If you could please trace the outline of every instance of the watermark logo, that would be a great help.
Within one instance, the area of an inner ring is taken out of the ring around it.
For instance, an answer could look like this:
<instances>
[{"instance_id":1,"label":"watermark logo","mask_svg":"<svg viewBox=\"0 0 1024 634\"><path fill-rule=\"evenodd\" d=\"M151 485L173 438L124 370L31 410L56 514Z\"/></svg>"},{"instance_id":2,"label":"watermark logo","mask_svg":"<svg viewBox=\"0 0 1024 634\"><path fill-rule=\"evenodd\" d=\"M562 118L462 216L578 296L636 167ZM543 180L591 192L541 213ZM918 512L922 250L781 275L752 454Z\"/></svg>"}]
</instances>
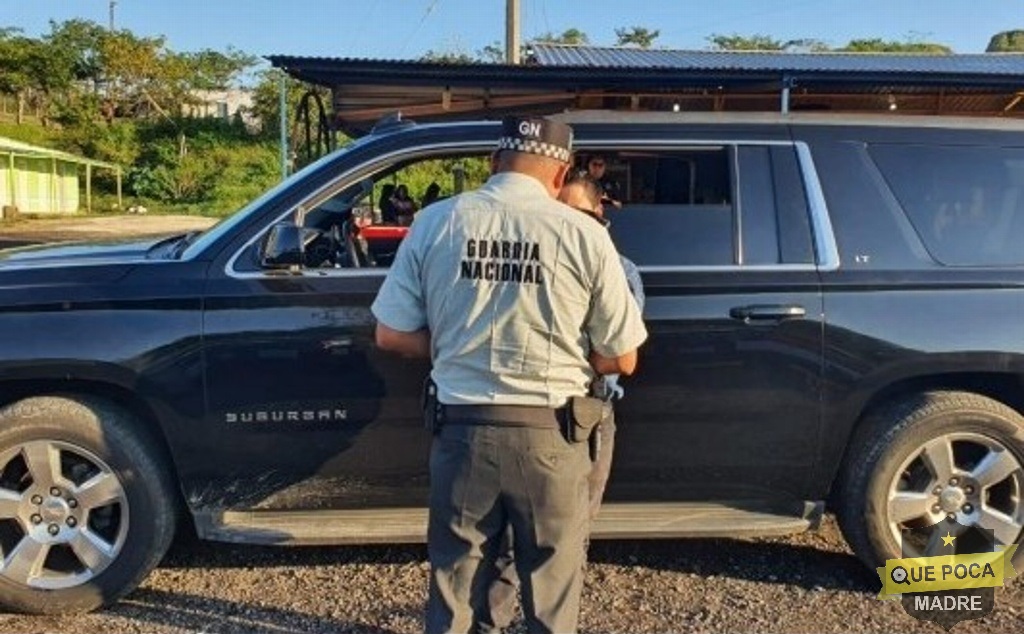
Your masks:
<instances>
[{"instance_id":1,"label":"watermark logo","mask_svg":"<svg viewBox=\"0 0 1024 634\"><path fill-rule=\"evenodd\" d=\"M990 531L976 526L965 526L948 519L931 526L904 530L902 534L902 558L886 560L886 565L876 569L883 584L879 599L900 599L906 612L916 619L934 622L948 630L961 621L980 618L992 612L994 605L994 589L1016 574L1010 561L1017 546L998 547Z\"/></svg>"}]
</instances>

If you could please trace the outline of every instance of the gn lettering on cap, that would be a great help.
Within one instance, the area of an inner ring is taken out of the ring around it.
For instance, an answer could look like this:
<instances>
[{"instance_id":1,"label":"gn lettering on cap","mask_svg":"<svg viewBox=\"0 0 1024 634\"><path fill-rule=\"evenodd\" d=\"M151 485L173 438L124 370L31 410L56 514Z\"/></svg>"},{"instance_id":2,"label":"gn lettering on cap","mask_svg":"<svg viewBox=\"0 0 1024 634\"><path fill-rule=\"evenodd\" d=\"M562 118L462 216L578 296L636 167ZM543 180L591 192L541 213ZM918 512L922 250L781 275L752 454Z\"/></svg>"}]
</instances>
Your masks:
<instances>
[{"instance_id":1,"label":"gn lettering on cap","mask_svg":"<svg viewBox=\"0 0 1024 634\"><path fill-rule=\"evenodd\" d=\"M573 132L570 126L563 123L542 118L505 117L502 122L502 134L499 140L498 149L536 154L568 163L571 159Z\"/></svg>"}]
</instances>

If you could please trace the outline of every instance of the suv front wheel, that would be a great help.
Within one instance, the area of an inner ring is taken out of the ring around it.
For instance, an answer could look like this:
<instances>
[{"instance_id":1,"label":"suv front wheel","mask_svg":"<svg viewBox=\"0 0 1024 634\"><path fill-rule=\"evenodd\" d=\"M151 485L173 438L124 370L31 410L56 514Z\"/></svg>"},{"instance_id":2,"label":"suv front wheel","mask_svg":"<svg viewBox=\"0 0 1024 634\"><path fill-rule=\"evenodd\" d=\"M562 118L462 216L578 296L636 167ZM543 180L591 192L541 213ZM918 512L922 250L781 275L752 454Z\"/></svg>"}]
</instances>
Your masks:
<instances>
[{"instance_id":1,"label":"suv front wheel","mask_svg":"<svg viewBox=\"0 0 1024 634\"><path fill-rule=\"evenodd\" d=\"M884 565L886 559L902 557L901 532L903 528L923 528L948 518L966 526L976 525L992 531L997 544L1008 545L1020 541L1024 527L1024 417L1000 402L974 393L939 391L913 395L893 402L869 415L856 430L843 464L837 490L837 516L845 538L862 561L872 568ZM924 544L906 544L908 554L923 550Z\"/></svg>"},{"instance_id":2,"label":"suv front wheel","mask_svg":"<svg viewBox=\"0 0 1024 634\"><path fill-rule=\"evenodd\" d=\"M157 565L170 543L176 523L175 493L160 448L129 413L109 403L85 397L44 396L24 399L0 409L0 608L36 614L88 611L112 602L134 588Z\"/></svg>"}]
</instances>

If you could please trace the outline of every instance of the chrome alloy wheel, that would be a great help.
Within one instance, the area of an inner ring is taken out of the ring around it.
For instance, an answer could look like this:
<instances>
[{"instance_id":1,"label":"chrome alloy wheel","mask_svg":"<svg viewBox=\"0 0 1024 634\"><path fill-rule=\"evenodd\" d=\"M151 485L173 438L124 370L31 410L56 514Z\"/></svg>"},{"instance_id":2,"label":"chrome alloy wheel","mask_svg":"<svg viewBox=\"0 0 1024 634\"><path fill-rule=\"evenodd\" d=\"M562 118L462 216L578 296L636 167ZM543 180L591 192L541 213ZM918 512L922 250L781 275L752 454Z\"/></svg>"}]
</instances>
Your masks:
<instances>
[{"instance_id":1,"label":"chrome alloy wheel","mask_svg":"<svg viewBox=\"0 0 1024 634\"><path fill-rule=\"evenodd\" d=\"M1016 544L1024 528L1024 470L1021 458L1001 442L981 433L966 432L945 434L925 443L909 456L896 471L888 489L887 512L891 534L897 544L901 544L901 529L929 526L947 518L965 526L975 525L992 530L996 545Z\"/></svg>"},{"instance_id":2,"label":"chrome alloy wheel","mask_svg":"<svg viewBox=\"0 0 1024 634\"><path fill-rule=\"evenodd\" d=\"M17 445L0 454L0 578L33 589L57 590L78 586L98 575L116 559L124 544L128 531L128 502L123 485L110 467L89 451L66 442L38 440Z\"/></svg>"}]
</instances>

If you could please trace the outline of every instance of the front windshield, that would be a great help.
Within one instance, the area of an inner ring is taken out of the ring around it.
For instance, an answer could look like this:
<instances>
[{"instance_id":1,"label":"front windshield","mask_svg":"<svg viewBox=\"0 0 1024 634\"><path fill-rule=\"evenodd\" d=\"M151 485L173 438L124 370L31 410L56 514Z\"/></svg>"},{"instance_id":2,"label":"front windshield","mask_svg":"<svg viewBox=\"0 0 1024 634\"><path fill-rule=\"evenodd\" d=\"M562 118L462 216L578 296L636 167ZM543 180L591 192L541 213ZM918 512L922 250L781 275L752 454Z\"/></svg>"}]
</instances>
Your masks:
<instances>
[{"instance_id":1,"label":"front windshield","mask_svg":"<svg viewBox=\"0 0 1024 634\"><path fill-rule=\"evenodd\" d=\"M329 154L308 165L271 188L259 197L235 213L228 216L215 224L193 240L189 246L181 254L183 259L188 259L197 255L219 239L230 232L250 215L260 208L268 201L290 187L295 183L334 159L341 154L364 145L370 137L364 137L335 152Z\"/></svg>"}]
</instances>

